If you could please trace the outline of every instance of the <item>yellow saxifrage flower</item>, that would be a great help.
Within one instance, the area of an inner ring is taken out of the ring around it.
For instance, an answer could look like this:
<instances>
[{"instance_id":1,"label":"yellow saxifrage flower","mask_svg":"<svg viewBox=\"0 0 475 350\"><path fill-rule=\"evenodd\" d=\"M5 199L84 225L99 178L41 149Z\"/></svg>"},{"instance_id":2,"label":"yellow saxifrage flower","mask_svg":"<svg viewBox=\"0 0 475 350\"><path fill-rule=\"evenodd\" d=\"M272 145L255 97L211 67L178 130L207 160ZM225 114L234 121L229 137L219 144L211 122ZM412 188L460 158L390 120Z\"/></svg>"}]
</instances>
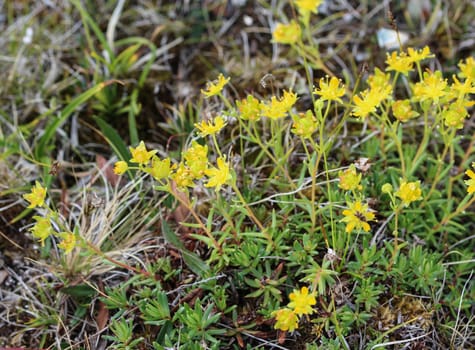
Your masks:
<instances>
[{"instance_id":1,"label":"yellow saxifrage flower","mask_svg":"<svg viewBox=\"0 0 475 350\"><path fill-rule=\"evenodd\" d=\"M399 55L395 51L391 53L391 56L388 52L386 62L387 66L386 71L395 71L403 74L407 76L409 72L413 70L413 60L409 57L403 52Z\"/></svg>"},{"instance_id":2,"label":"yellow saxifrage flower","mask_svg":"<svg viewBox=\"0 0 475 350\"><path fill-rule=\"evenodd\" d=\"M297 100L297 95L292 92L284 91L282 96L279 100L274 96L272 97L270 102L266 103L265 102L261 103L261 115L275 120L276 119L284 118L291 109Z\"/></svg>"},{"instance_id":3,"label":"yellow saxifrage flower","mask_svg":"<svg viewBox=\"0 0 475 350\"><path fill-rule=\"evenodd\" d=\"M475 61L474 57L469 57L465 59L465 63L463 63L462 59L458 64L459 70L460 68L460 74L459 72L460 77L470 79L475 82Z\"/></svg>"},{"instance_id":4,"label":"yellow saxifrage flower","mask_svg":"<svg viewBox=\"0 0 475 350\"><path fill-rule=\"evenodd\" d=\"M317 9L320 5L322 2L322 0L296 0L295 3L295 4L299 10L307 11L311 12L315 14L317 13Z\"/></svg>"},{"instance_id":5,"label":"yellow saxifrage flower","mask_svg":"<svg viewBox=\"0 0 475 350\"><path fill-rule=\"evenodd\" d=\"M291 130L294 134L299 136L305 139L311 139L312 135L318 128L318 123L312 111L308 110L304 115L302 114L298 116L293 116L293 125Z\"/></svg>"},{"instance_id":6,"label":"yellow saxifrage flower","mask_svg":"<svg viewBox=\"0 0 475 350\"><path fill-rule=\"evenodd\" d=\"M352 164L349 168L344 171L340 171L338 175L340 181L338 186L342 189L347 191L360 190L363 188L360 184L361 179L362 175L357 173L356 168L354 164Z\"/></svg>"},{"instance_id":7,"label":"yellow saxifrage flower","mask_svg":"<svg viewBox=\"0 0 475 350\"><path fill-rule=\"evenodd\" d=\"M44 245L44 241L52 234L53 234L53 229L51 224L51 220L49 216L45 217L37 216L33 216L33 217L36 221L35 225L30 230L34 237L40 240L41 244Z\"/></svg>"},{"instance_id":8,"label":"yellow saxifrage flower","mask_svg":"<svg viewBox=\"0 0 475 350\"><path fill-rule=\"evenodd\" d=\"M296 329L298 328L298 318L296 314L293 310L287 308L283 308L273 312L271 315L275 317L277 322L274 326L275 329L279 329L283 331L288 331L292 332Z\"/></svg>"},{"instance_id":9,"label":"yellow saxifrage flower","mask_svg":"<svg viewBox=\"0 0 475 350\"><path fill-rule=\"evenodd\" d=\"M422 199L422 192L420 188L420 181L415 182L411 182L401 181L399 189L395 193L396 196L400 198L405 207L406 206L407 206L411 203L418 200Z\"/></svg>"},{"instance_id":10,"label":"yellow saxifrage flower","mask_svg":"<svg viewBox=\"0 0 475 350\"><path fill-rule=\"evenodd\" d=\"M182 163L181 162L178 166L177 170L170 176L175 182L178 188L183 189L187 187L193 187L194 185L193 179L194 179L192 174L189 168L185 167L186 166Z\"/></svg>"},{"instance_id":11,"label":"yellow saxifrage flower","mask_svg":"<svg viewBox=\"0 0 475 350\"><path fill-rule=\"evenodd\" d=\"M294 20L287 24L278 23L275 28L273 32L273 36L274 42L284 44L294 44L301 39L301 30L300 25Z\"/></svg>"},{"instance_id":12,"label":"yellow saxifrage flower","mask_svg":"<svg viewBox=\"0 0 475 350\"><path fill-rule=\"evenodd\" d=\"M203 146L194 140L191 147L186 150L183 154L183 158L185 159L185 163L189 168L192 175L195 179L199 179L203 177L208 166L208 145Z\"/></svg>"},{"instance_id":13,"label":"yellow saxifrage flower","mask_svg":"<svg viewBox=\"0 0 475 350\"><path fill-rule=\"evenodd\" d=\"M289 308L293 309L295 313L299 316L306 314L308 315L314 312L312 306L316 304L315 294L313 293L309 294L308 287L302 287L300 291L296 290L289 294L289 299L292 301L288 305Z\"/></svg>"},{"instance_id":14,"label":"yellow saxifrage flower","mask_svg":"<svg viewBox=\"0 0 475 350\"><path fill-rule=\"evenodd\" d=\"M157 151L156 150L148 151L147 150L145 145L143 141L141 141L137 147L133 148L134 147L129 147L132 157L129 161L133 163L137 163L140 165L146 165L152 157Z\"/></svg>"},{"instance_id":15,"label":"yellow saxifrage flower","mask_svg":"<svg viewBox=\"0 0 475 350\"><path fill-rule=\"evenodd\" d=\"M444 108L441 114L444 121L444 125L458 129L462 129L464 125L465 118L469 115L462 102L458 101L457 102L451 103L448 108Z\"/></svg>"},{"instance_id":16,"label":"yellow saxifrage flower","mask_svg":"<svg viewBox=\"0 0 475 350\"><path fill-rule=\"evenodd\" d=\"M392 111L395 118L401 122L405 122L413 118L418 117L419 113L413 110L409 99L404 99L406 100L398 100L392 103Z\"/></svg>"},{"instance_id":17,"label":"yellow saxifrage flower","mask_svg":"<svg viewBox=\"0 0 475 350\"><path fill-rule=\"evenodd\" d=\"M362 229L366 232L370 231L370 226L367 221L375 221L375 213L370 212L367 204L362 204L361 201L355 201L357 202L348 203L348 208L342 212L345 217L341 221L347 223L345 232L350 233L355 229Z\"/></svg>"},{"instance_id":18,"label":"yellow saxifrage flower","mask_svg":"<svg viewBox=\"0 0 475 350\"><path fill-rule=\"evenodd\" d=\"M225 125L224 118L220 116L219 116L214 119L214 121L201 121L201 123L195 123L194 126L200 131L199 134L201 137L205 137L209 135L214 135L218 133Z\"/></svg>"},{"instance_id":19,"label":"yellow saxifrage flower","mask_svg":"<svg viewBox=\"0 0 475 350\"><path fill-rule=\"evenodd\" d=\"M418 51L412 48L408 48L408 54L411 61L415 63L434 56L433 53L432 55L428 46L426 46L422 49Z\"/></svg>"},{"instance_id":20,"label":"yellow saxifrage flower","mask_svg":"<svg viewBox=\"0 0 475 350\"><path fill-rule=\"evenodd\" d=\"M391 77L390 73L386 74L382 71L376 67L375 74L368 77L368 84L372 93L378 95L381 102L386 99L392 98L393 89L391 81Z\"/></svg>"},{"instance_id":21,"label":"yellow saxifrage flower","mask_svg":"<svg viewBox=\"0 0 475 350\"><path fill-rule=\"evenodd\" d=\"M379 95L377 91L373 90L366 90L360 93L361 97L357 95L353 96L353 101L355 105L352 111L353 116L360 118L366 118L370 114L375 112L377 107L381 103L381 98L380 100L381 95Z\"/></svg>"},{"instance_id":22,"label":"yellow saxifrage flower","mask_svg":"<svg viewBox=\"0 0 475 350\"><path fill-rule=\"evenodd\" d=\"M423 101L428 99L432 99L436 103L438 102L440 97L446 95L446 91L447 83L446 79L442 79L442 74L439 70L432 74L431 70L423 73L423 81L416 83L413 87L413 95L415 99L419 101Z\"/></svg>"},{"instance_id":23,"label":"yellow saxifrage flower","mask_svg":"<svg viewBox=\"0 0 475 350\"><path fill-rule=\"evenodd\" d=\"M170 175L171 171L171 170L175 167L171 165L171 161L170 158L166 158L162 160L160 160L157 156L153 156L152 158L152 162L151 167L146 169L145 171L151 175L156 181L166 178Z\"/></svg>"},{"instance_id":24,"label":"yellow saxifrage flower","mask_svg":"<svg viewBox=\"0 0 475 350\"><path fill-rule=\"evenodd\" d=\"M24 193L23 198L27 200L30 204L27 208L31 208L40 207L44 205L44 201L46 196L47 188L42 187L40 183L36 181L34 186L29 194L25 194Z\"/></svg>"},{"instance_id":25,"label":"yellow saxifrage flower","mask_svg":"<svg viewBox=\"0 0 475 350\"><path fill-rule=\"evenodd\" d=\"M229 82L230 78L224 78L223 74L219 74L218 79L216 83L214 83L208 82L206 90L201 90L201 93L205 95L206 98L217 95L222 91L225 85Z\"/></svg>"},{"instance_id":26,"label":"yellow saxifrage flower","mask_svg":"<svg viewBox=\"0 0 475 350\"><path fill-rule=\"evenodd\" d=\"M260 101L252 95L248 95L247 98L236 102L237 107L240 113L241 118L245 120L256 121L260 119L261 114Z\"/></svg>"},{"instance_id":27,"label":"yellow saxifrage flower","mask_svg":"<svg viewBox=\"0 0 475 350\"><path fill-rule=\"evenodd\" d=\"M335 101L340 102L338 103L343 103L340 97L342 97L345 93L345 86L343 85L340 86L341 81L335 77L331 77L328 83L328 76L326 80L322 78L320 79L319 84L320 89L315 88L312 94L321 95L322 100Z\"/></svg>"},{"instance_id":28,"label":"yellow saxifrage flower","mask_svg":"<svg viewBox=\"0 0 475 350\"><path fill-rule=\"evenodd\" d=\"M215 187L217 191L232 178L230 172L229 165L224 158L220 157L217 160L217 168L210 168L205 171L206 175L210 178L207 184L204 185L207 187Z\"/></svg>"},{"instance_id":29,"label":"yellow saxifrage flower","mask_svg":"<svg viewBox=\"0 0 475 350\"><path fill-rule=\"evenodd\" d=\"M72 233L63 233L61 234L62 240L58 245L59 248L63 249L65 254L68 254L73 250L77 243L75 235Z\"/></svg>"},{"instance_id":30,"label":"yellow saxifrage flower","mask_svg":"<svg viewBox=\"0 0 475 350\"><path fill-rule=\"evenodd\" d=\"M470 179L464 181L467 186L468 186L467 190L468 194L472 194L475 193L475 172L470 169L467 169L465 173ZM472 163L472 168L475 168L475 163Z\"/></svg>"},{"instance_id":31,"label":"yellow saxifrage flower","mask_svg":"<svg viewBox=\"0 0 475 350\"><path fill-rule=\"evenodd\" d=\"M123 161L119 161L115 163L113 172L118 175L122 175L124 173L128 170L128 166L127 162Z\"/></svg>"}]
</instances>

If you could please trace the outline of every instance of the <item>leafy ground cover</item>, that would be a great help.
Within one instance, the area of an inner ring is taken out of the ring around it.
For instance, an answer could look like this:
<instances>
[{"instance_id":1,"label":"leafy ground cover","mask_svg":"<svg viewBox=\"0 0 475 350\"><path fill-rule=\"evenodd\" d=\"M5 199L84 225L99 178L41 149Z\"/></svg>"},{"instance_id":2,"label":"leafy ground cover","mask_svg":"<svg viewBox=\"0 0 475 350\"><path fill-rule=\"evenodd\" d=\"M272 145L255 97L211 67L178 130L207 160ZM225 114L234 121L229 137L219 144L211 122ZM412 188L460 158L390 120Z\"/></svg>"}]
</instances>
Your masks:
<instances>
[{"instance_id":1,"label":"leafy ground cover","mask_svg":"<svg viewBox=\"0 0 475 350\"><path fill-rule=\"evenodd\" d=\"M84 1L63 2L3 2L0 19L2 48L1 125L0 346L59 349L474 349L474 251L475 133L472 98L475 93L474 27L475 9L471 2L332 2L328 1L216 2Z\"/></svg>"}]
</instances>

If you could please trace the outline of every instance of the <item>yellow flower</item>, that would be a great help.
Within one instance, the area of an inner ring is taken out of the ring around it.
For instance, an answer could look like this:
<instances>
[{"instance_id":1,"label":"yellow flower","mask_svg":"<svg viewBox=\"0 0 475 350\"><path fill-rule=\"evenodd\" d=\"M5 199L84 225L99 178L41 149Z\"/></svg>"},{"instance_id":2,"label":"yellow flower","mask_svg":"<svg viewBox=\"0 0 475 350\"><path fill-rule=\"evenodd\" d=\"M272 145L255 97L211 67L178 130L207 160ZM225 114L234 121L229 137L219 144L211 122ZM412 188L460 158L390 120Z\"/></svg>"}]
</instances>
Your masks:
<instances>
[{"instance_id":1,"label":"yellow flower","mask_svg":"<svg viewBox=\"0 0 475 350\"><path fill-rule=\"evenodd\" d=\"M199 134L201 137L205 137L208 135L213 135L219 132L225 125L225 123L223 117L219 116L214 119L214 121L201 121L201 123L195 123L194 126L200 131Z\"/></svg>"},{"instance_id":2,"label":"yellow flower","mask_svg":"<svg viewBox=\"0 0 475 350\"><path fill-rule=\"evenodd\" d=\"M342 97L345 93L345 86L343 85L340 86L341 81L335 77L331 77L328 83L328 76L326 79L320 78L319 85L320 89L315 88L312 94L321 95L322 100L335 101L340 102L338 103L343 103L340 97Z\"/></svg>"},{"instance_id":3,"label":"yellow flower","mask_svg":"<svg viewBox=\"0 0 475 350\"><path fill-rule=\"evenodd\" d=\"M470 78L465 79L463 83L462 83L457 79L455 75L453 75L453 82L450 88L451 92L452 91L458 92L455 94L455 98L459 98L460 99L469 94L475 94L475 87L474 82L475 81Z\"/></svg>"},{"instance_id":4,"label":"yellow flower","mask_svg":"<svg viewBox=\"0 0 475 350\"><path fill-rule=\"evenodd\" d=\"M298 328L298 318L296 314L293 310L287 308L283 308L273 312L272 314L275 318L277 322L275 323L274 327L275 329L279 329L283 331L288 331L292 332L296 329Z\"/></svg>"},{"instance_id":5,"label":"yellow flower","mask_svg":"<svg viewBox=\"0 0 475 350\"><path fill-rule=\"evenodd\" d=\"M249 95L248 94L247 98L236 102L237 107L240 113L242 119L247 120L254 121L258 121L260 118L261 113L260 104L259 100L254 97L255 96Z\"/></svg>"},{"instance_id":6,"label":"yellow flower","mask_svg":"<svg viewBox=\"0 0 475 350\"><path fill-rule=\"evenodd\" d=\"M440 97L444 96L446 93L447 81L442 78L442 74L439 70L432 74L431 70L423 73L424 78L423 81L416 83L413 87L413 95L415 99L419 101L423 101L428 99L432 99L436 103L438 102Z\"/></svg>"},{"instance_id":7,"label":"yellow flower","mask_svg":"<svg viewBox=\"0 0 475 350\"><path fill-rule=\"evenodd\" d=\"M468 194L471 194L475 192L475 174L471 169L467 169L469 170L466 170L465 174L471 178L467 180L465 180L465 184L468 186L467 190ZM475 168L475 163L472 163L472 167Z\"/></svg>"},{"instance_id":8,"label":"yellow flower","mask_svg":"<svg viewBox=\"0 0 475 350\"><path fill-rule=\"evenodd\" d=\"M194 178L189 168L185 167L184 163L180 163L176 171L170 176L175 182L178 188L183 189L187 187L193 187L194 185L193 180Z\"/></svg>"},{"instance_id":9,"label":"yellow flower","mask_svg":"<svg viewBox=\"0 0 475 350\"><path fill-rule=\"evenodd\" d=\"M368 84L373 94L378 94L380 101L392 97L393 88L392 87L390 73L386 74L382 71L376 67L375 74L370 76L368 79Z\"/></svg>"},{"instance_id":10,"label":"yellow flower","mask_svg":"<svg viewBox=\"0 0 475 350\"><path fill-rule=\"evenodd\" d=\"M386 71L395 71L407 75L413 68L413 60L409 57L403 52L399 55L395 51L391 53L391 56L388 52L386 62L387 66Z\"/></svg>"},{"instance_id":11,"label":"yellow flower","mask_svg":"<svg viewBox=\"0 0 475 350\"><path fill-rule=\"evenodd\" d=\"M432 55L428 46L426 46L422 49L418 51L412 48L408 48L408 54L411 61L415 63L434 56L433 53Z\"/></svg>"},{"instance_id":12,"label":"yellow flower","mask_svg":"<svg viewBox=\"0 0 475 350\"><path fill-rule=\"evenodd\" d=\"M458 101L454 103L451 103L448 108L444 108L442 113L442 117L446 126L451 127L458 129L462 129L464 125L465 118L469 115L467 111L463 105L463 101Z\"/></svg>"},{"instance_id":13,"label":"yellow flower","mask_svg":"<svg viewBox=\"0 0 475 350\"><path fill-rule=\"evenodd\" d=\"M348 204L349 209L347 209L342 212L345 217L341 221L346 223L346 232L349 233L356 229L362 229L366 232L370 231L370 226L367 221L375 221L375 214L372 212L370 212L367 204L362 204L361 201L356 201Z\"/></svg>"},{"instance_id":14,"label":"yellow flower","mask_svg":"<svg viewBox=\"0 0 475 350\"><path fill-rule=\"evenodd\" d=\"M115 174L120 175L121 175L127 171L128 167L128 166L127 162L123 161L117 161L114 166L114 170L113 170Z\"/></svg>"},{"instance_id":15,"label":"yellow flower","mask_svg":"<svg viewBox=\"0 0 475 350\"><path fill-rule=\"evenodd\" d=\"M216 83L212 82L214 83L208 82L206 90L201 90L201 93L205 95L206 98L220 94L226 84L229 82L230 78L224 78L223 74L219 74L218 79Z\"/></svg>"},{"instance_id":16,"label":"yellow flower","mask_svg":"<svg viewBox=\"0 0 475 350\"><path fill-rule=\"evenodd\" d=\"M152 159L152 164L150 168L145 169L145 171L151 175L154 179L159 180L166 178L169 176L174 166L171 166L171 162L170 158L166 158L162 160L160 160L157 156L153 156Z\"/></svg>"},{"instance_id":17,"label":"yellow flower","mask_svg":"<svg viewBox=\"0 0 475 350\"><path fill-rule=\"evenodd\" d=\"M458 64L458 66L460 70L460 74L459 72L460 77L470 79L475 82L475 61L474 57L469 57L465 59L465 63L462 62L462 59Z\"/></svg>"},{"instance_id":18,"label":"yellow flower","mask_svg":"<svg viewBox=\"0 0 475 350\"><path fill-rule=\"evenodd\" d=\"M294 20L287 24L278 23L275 28L273 32L273 36L274 42L284 44L294 44L300 39L301 35L301 30L300 25Z\"/></svg>"},{"instance_id":19,"label":"yellow flower","mask_svg":"<svg viewBox=\"0 0 475 350\"><path fill-rule=\"evenodd\" d=\"M309 11L316 14L317 13L317 9L320 5L322 2L322 0L296 0L295 3L298 9L302 11Z\"/></svg>"},{"instance_id":20,"label":"yellow flower","mask_svg":"<svg viewBox=\"0 0 475 350\"><path fill-rule=\"evenodd\" d=\"M295 313L299 316L306 314L312 314L314 311L312 306L316 304L315 294L313 293L309 294L308 287L302 287L300 291L295 289L291 294L290 292L289 299L292 301L288 305L289 308L293 309Z\"/></svg>"},{"instance_id":21,"label":"yellow flower","mask_svg":"<svg viewBox=\"0 0 475 350\"><path fill-rule=\"evenodd\" d=\"M360 93L361 97L357 95L353 96L353 101L355 105L352 112L353 116L361 118L366 118L370 114L375 112L377 107L381 103L380 95L374 90L366 90Z\"/></svg>"},{"instance_id":22,"label":"yellow flower","mask_svg":"<svg viewBox=\"0 0 475 350\"><path fill-rule=\"evenodd\" d=\"M27 200L30 204L27 208L34 208L38 206L43 206L46 195L47 188L42 187L40 183L36 181L34 186L29 194L25 194L24 193L23 198Z\"/></svg>"},{"instance_id":23,"label":"yellow flower","mask_svg":"<svg viewBox=\"0 0 475 350\"><path fill-rule=\"evenodd\" d=\"M231 176L229 166L229 164L225 162L225 158L219 157L217 160L217 168L210 168L205 171L206 174L209 178L208 183L204 185L207 187L215 187L218 192L220 187L230 180L231 180Z\"/></svg>"},{"instance_id":24,"label":"yellow flower","mask_svg":"<svg viewBox=\"0 0 475 350\"><path fill-rule=\"evenodd\" d=\"M58 245L59 248L63 249L65 254L68 254L73 250L77 243L75 235L72 233L63 233L61 234L62 240Z\"/></svg>"},{"instance_id":25,"label":"yellow flower","mask_svg":"<svg viewBox=\"0 0 475 350\"><path fill-rule=\"evenodd\" d=\"M340 179L339 187L344 190L351 191L356 190L360 190L363 188L360 184L361 179L362 175L357 173L356 168L354 164L352 164L349 168L344 171L340 171L338 175L339 175L339 181Z\"/></svg>"},{"instance_id":26,"label":"yellow flower","mask_svg":"<svg viewBox=\"0 0 475 350\"><path fill-rule=\"evenodd\" d=\"M35 225L31 228L31 232L35 238L39 239L42 245L44 245L44 243L45 239L49 237L53 232L53 229L51 223L51 219L49 216L45 217L37 216L33 216L33 217L36 221Z\"/></svg>"},{"instance_id":27,"label":"yellow flower","mask_svg":"<svg viewBox=\"0 0 475 350\"><path fill-rule=\"evenodd\" d=\"M183 157L187 166L188 166L192 175L195 179L199 179L204 176L206 170L208 166L208 145L203 146L193 140L192 146L183 153Z\"/></svg>"},{"instance_id":28,"label":"yellow flower","mask_svg":"<svg viewBox=\"0 0 475 350\"><path fill-rule=\"evenodd\" d=\"M298 116L293 116L293 126L291 131L295 134L304 138L311 139L312 135L317 129L318 123L316 119L311 110L308 110L305 115L301 114Z\"/></svg>"},{"instance_id":29,"label":"yellow flower","mask_svg":"<svg viewBox=\"0 0 475 350\"><path fill-rule=\"evenodd\" d=\"M393 114L395 118L401 122L405 122L411 119L416 117L420 114L411 109L412 108L410 102L411 101L407 99L405 100L398 100L394 102L393 101L392 108Z\"/></svg>"},{"instance_id":30,"label":"yellow flower","mask_svg":"<svg viewBox=\"0 0 475 350\"><path fill-rule=\"evenodd\" d=\"M422 199L422 193L420 187L420 181L414 182L410 182L402 181L400 184L399 190L395 192L395 195L400 198L405 207L406 206L407 206L411 203L418 200Z\"/></svg>"},{"instance_id":31,"label":"yellow flower","mask_svg":"<svg viewBox=\"0 0 475 350\"><path fill-rule=\"evenodd\" d=\"M146 147L143 141L141 141L137 147L133 148L134 147L129 147L132 157L129 162L136 163L137 163L141 165L145 165L157 151L155 150L151 151L147 151Z\"/></svg>"},{"instance_id":32,"label":"yellow flower","mask_svg":"<svg viewBox=\"0 0 475 350\"><path fill-rule=\"evenodd\" d=\"M295 93L291 92L284 91L282 98L278 99L274 96L272 96L271 101L267 103L261 103L261 115L273 119L279 119L285 117L295 103L297 99L297 95Z\"/></svg>"}]
</instances>

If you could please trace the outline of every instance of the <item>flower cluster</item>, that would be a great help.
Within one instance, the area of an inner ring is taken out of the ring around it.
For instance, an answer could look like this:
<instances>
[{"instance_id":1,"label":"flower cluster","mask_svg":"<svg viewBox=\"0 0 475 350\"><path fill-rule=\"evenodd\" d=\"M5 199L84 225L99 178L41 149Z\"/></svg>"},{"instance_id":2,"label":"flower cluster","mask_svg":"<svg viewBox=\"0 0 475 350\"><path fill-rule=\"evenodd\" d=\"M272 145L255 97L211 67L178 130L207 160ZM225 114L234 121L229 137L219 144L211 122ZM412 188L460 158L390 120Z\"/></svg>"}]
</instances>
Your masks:
<instances>
[{"instance_id":1,"label":"flower cluster","mask_svg":"<svg viewBox=\"0 0 475 350\"><path fill-rule=\"evenodd\" d=\"M420 187L420 181L407 182L406 180L400 179L400 184L398 190L394 192L392 184L387 183L382 186L382 192L389 195L394 203L396 201L394 196L399 198L402 206L405 207L409 206L411 203L422 199L422 191Z\"/></svg>"},{"instance_id":2,"label":"flower cluster","mask_svg":"<svg viewBox=\"0 0 475 350\"><path fill-rule=\"evenodd\" d=\"M77 242L76 236L72 233L66 232L57 232L53 227L53 222L56 215L45 203L47 188L43 187L37 180L34 187L32 187L31 192L23 195L23 198L29 202L28 208L32 208L43 207L47 212L47 214L43 216L36 215L32 218L37 222L31 227L30 231L34 237L38 239L43 247L45 240L51 236L56 236L61 240L57 247L63 249L64 253L67 254L73 250Z\"/></svg>"},{"instance_id":3,"label":"flower cluster","mask_svg":"<svg viewBox=\"0 0 475 350\"><path fill-rule=\"evenodd\" d=\"M291 332L298 328L299 317L312 314L314 311L312 307L316 302L315 293L309 293L308 287L303 287L299 290L295 290L289 294L289 299L292 300L288 303L287 307L274 311L272 315L275 317L276 321L274 328L284 331L289 331Z\"/></svg>"}]
</instances>

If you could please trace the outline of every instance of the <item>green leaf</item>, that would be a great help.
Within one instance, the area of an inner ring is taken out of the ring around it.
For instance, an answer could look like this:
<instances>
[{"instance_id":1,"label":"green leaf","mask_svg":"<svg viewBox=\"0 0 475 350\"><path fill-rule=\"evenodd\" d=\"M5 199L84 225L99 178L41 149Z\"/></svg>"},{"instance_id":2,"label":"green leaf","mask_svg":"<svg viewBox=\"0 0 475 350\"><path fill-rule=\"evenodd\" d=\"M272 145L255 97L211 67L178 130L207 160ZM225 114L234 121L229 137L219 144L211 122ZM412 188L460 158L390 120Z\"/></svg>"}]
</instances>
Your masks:
<instances>
[{"instance_id":1,"label":"green leaf","mask_svg":"<svg viewBox=\"0 0 475 350\"><path fill-rule=\"evenodd\" d=\"M86 297L90 298L94 297L97 293L95 289L90 286L86 284L82 284L74 286L61 288L61 292L68 295L78 298Z\"/></svg>"},{"instance_id":2,"label":"green leaf","mask_svg":"<svg viewBox=\"0 0 475 350\"><path fill-rule=\"evenodd\" d=\"M177 249L181 252L184 261L187 266L196 274L201 277L205 275L210 270L208 265L195 254L185 248L185 247L178 237L165 220L162 220L162 233L165 239Z\"/></svg>"},{"instance_id":3,"label":"green leaf","mask_svg":"<svg viewBox=\"0 0 475 350\"><path fill-rule=\"evenodd\" d=\"M106 140L110 145L113 149L115 154L123 161L128 161L130 158L130 154L128 150L126 145L116 130L106 122L102 119L98 117L94 117L94 119L98 125Z\"/></svg>"}]
</instances>

